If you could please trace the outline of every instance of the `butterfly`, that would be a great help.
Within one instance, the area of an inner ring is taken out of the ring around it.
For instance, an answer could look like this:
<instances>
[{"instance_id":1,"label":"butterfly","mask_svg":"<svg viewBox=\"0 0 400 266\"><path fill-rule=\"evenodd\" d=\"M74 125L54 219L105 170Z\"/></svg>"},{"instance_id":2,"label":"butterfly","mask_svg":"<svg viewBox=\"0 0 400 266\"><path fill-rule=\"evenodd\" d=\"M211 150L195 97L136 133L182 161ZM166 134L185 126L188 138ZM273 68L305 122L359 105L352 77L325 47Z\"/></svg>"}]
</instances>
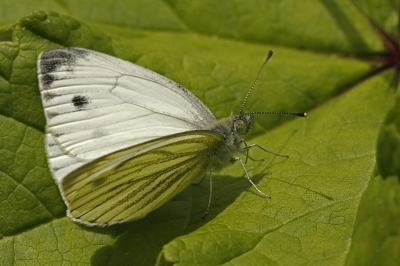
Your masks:
<instances>
[{"instance_id":1,"label":"butterfly","mask_svg":"<svg viewBox=\"0 0 400 266\"><path fill-rule=\"evenodd\" d=\"M248 132L252 124L254 114L268 114L272 112L258 112L246 113L242 111L246 100L258 79L262 69L244 101L238 114L218 120L213 114L196 96L180 85L152 71L133 63L91 50L80 48L63 48L42 52L37 59L38 79L41 97L47 124L46 129L45 143L49 167L67 206L67 215L74 221L91 226L95 225L104 226L141 218L162 205L192 183L201 180L207 171L219 171L224 167L239 161L242 165L248 179L261 195L268 196L259 190L251 180L241 158L233 155L240 153L247 153L250 148L257 147L270 152L257 144L247 145L243 138ZM300 116L306 116L305 113L282 113ZM271 51L263 66L272 55ZM211 193L207 213L210 206Z\"/></svg>"}]
</instances>

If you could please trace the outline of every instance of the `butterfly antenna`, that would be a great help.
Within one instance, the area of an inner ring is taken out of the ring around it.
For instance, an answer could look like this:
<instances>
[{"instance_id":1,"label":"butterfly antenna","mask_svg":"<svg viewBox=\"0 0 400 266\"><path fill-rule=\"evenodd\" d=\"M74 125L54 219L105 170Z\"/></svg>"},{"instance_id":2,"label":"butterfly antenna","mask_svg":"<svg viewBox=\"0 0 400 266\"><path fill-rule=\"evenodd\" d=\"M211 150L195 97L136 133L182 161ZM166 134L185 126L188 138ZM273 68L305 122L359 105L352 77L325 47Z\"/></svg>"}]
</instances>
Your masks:
<instances>
[{"instance_id":1,"label":"butterfly antenna","mask_svg":"<svg viewBox=\"0 0 400 266\"><path fill-rule=\"evenodd\" d=\"M246 95L240 109L240 112L238 113L242 113L244 106L250 94L257 83L260 76L266 64L272 56L274 51L270 50L267 57L259 71L257 76L250 89Z\"/></svg>"},{"instance_id":2,"label":"butterfly antenna","mask_svg":"<svg viewBox=\"0 0 400 266\"><path fill-rule=\"evenodd\" d=\"M249 112L251 113L247 113L252 115L257 114L264 114L281 115L291 115L301 117L306 117L307 115L308 114L304 112L304 113L285 112Z\"/></svg>"}]
</instances>

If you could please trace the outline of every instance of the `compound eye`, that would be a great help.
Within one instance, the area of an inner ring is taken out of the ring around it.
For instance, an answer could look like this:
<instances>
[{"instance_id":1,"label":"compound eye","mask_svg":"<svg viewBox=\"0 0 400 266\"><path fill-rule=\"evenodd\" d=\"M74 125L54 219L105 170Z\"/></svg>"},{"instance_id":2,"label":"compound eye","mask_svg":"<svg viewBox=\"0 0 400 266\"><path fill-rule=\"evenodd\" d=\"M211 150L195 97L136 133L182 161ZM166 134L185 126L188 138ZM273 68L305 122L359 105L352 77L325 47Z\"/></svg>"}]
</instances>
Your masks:
<instances>
[{"instance_id":1,"label":"compound eye","mask_svg":"<svg viewBox=\"0 0 400 266\"><path fill-rule=\"evenodd\" d=\"M234 122L235 129L237 133L242 134L243 134L244 130L245 132L245 126L246 128L245 122L242 120L238 120Z\"/></svg>"}]
</instances>

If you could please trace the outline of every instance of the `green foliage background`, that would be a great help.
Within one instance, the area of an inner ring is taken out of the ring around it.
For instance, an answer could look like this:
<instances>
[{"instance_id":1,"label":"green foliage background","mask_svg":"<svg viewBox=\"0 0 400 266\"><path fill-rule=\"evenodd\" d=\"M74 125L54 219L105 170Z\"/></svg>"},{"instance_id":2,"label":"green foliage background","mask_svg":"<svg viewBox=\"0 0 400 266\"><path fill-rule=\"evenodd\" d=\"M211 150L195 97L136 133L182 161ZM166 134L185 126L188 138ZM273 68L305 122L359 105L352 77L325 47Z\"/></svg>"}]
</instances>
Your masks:
<instances>
[{"instance_id":1,"label":"green foliage background","mask_svg":"<svg viewBox=\"0 0 400 266\"><path fill-rule=\"evenodd\" d=\"M44 1L36 0L8 1L0 0L0 265L7 265L246 265L400 265L400 195L399 191L400 159L400 101L397 95L397 71L384 65L391 60L400 64L399 55L386 51L384 34L397 41L400 35L399 20L400 1L379 0L314 0L184 1L180 0L90 1ZM307 111L309 116L305 119L280 116L257 116L255 126L246 140L291 157L287 160L253 149L251 156L265 161L249 161L247 168L260 189L273 197L270 201L261 197L247 181L239 164L215 174L211 215L201 219L207 205L208 193L208 178L199 185L190 187L162 207L141 220L106 228L90 228L76 224L65 216L65 206L48 169L44 147L45 122L36 78L36 60L41 51L64 46L84 47L111 54L149 68L178 82L194 93L220 118L237 111L269 50L275 51L246 106L247 111Z\"/></svg>"}]
</instances>

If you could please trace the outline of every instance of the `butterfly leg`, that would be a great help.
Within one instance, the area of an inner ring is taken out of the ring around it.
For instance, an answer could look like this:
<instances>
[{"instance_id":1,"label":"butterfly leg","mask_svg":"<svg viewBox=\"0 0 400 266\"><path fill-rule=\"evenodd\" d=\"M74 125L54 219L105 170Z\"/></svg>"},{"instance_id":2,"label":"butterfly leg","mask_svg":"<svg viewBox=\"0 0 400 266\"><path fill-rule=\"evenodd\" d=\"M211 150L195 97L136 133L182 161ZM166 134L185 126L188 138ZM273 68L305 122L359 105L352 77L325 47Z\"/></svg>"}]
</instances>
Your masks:
<instances>
[{"instance_id":1,"label":"butterfly leg","mask_svg":"<svg viewBox=\"0 0 400 266\"><path fill-rule=\"evenodd\" d=\"M204 218L204 217L208 215L211 204L212 194L212 169L210 169L210 185L209 200L206 212L205 213L202 217L203 220Z\"/></svg>"},{"instance_id":2,"label":"butterfly leg","mask_svg":"<svg viewBox=\"0 0 400 266\"><path fill-rule=\"evenodd\" d=\"M289 156L287 155L285 155L273 152L273 151L268 150L261 146L257 144L253 144L249 145L246 145L245 149L248 150L251 148L256 147L260 148L261 149L266 152L273 154L277 156L289 158Z\"/></svg>"},{"instance_id":3,"label":"butterfly leg","mask_svg":"<svg viewBox=\"0 0 400 266\"><path fill-rule=\"evenodd\" d=\"M235 160L240 162L245 172L246 176L249 181L261 195L263 195L265 197L270 198L272 197L264 193L254 184L249 175L241 158L240 157L236 157L238 158L235 158ZM249 145L248 147L250 147Z\"/></svg>"}]
</instances>

